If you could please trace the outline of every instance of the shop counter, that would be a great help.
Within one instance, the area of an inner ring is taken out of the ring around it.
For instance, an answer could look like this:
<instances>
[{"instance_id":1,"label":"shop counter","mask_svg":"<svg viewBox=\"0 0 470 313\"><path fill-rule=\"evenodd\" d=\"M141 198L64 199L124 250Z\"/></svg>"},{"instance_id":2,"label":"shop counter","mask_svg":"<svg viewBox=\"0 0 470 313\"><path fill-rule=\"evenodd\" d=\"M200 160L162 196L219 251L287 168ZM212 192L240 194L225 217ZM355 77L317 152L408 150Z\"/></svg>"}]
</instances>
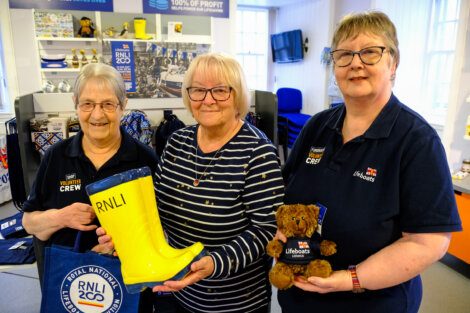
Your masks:
<instances>
[{"instance_id":1,"label":"shop counter","mask_svg":"<svg viewBox=\"0 0 470 313\"><path fill-rule=\"evenodd\" d=\"M454 179L453 182L454 190L459 213L462 223L463 231L452 233L452 237L446 257L442 260L448 265L449 265L466 276L470 278L470 175L460 180Z\"/></svg>"}]
</instances>

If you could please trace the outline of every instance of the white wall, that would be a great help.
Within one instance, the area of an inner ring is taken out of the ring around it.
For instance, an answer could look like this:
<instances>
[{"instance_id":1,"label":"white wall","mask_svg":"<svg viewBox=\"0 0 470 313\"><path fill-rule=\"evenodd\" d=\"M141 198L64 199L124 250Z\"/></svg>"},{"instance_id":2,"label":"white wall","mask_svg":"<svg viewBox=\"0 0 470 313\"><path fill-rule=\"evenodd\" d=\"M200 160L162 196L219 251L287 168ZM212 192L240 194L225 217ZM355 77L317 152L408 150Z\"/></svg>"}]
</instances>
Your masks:
<instances>
[{"instance_id":1,"label":"white wall","mask_svg":"<svg viewBox=\"0 0 470 313\"><path fill-rule=\"evenodd\" d=\"M324 46L329 46L330 35L331 7L331 2L327 0L315 0L296 3L292 5L284 6L279 9L276 19L276 33L280 32L289 31L295 29L301 29L304 41L307 37L309 41L308 52L304 54L304 60L299 62L294 63L274 64L273 69L275 90L282 87L289 87L301 89L303 97L303 107L302 112L308 114L313 114L322 110L326 107L327 102L325 89L327 78L327 68L320 64L320 56Z\"/></svg>"},{"instance_id":2,"label":"white wall","mask_svg":"<svg viewBox=\"0 0 470 313\"><path fill-rule=\"evenodd\" d=\"M314 114L328 107L329 105L329 98L327 95L327 86L330 73L330 68L320 63L321 55L324 47L329 47L336 23L343 15L355 11L362 11L370 8L370 0L357 0L353 1L343 0L329 1L331 0L307 0L302 2L280 7L277 12L275 32L281 32L296 29L301 29L304 37L309 39L308 50L303 61L295 63L277 64L272 65L274 82L268 86L273 86L273 91L283 87L293 87L301 90L303 95L303 113L310 114Z\"/></svg>"}]
</instances>

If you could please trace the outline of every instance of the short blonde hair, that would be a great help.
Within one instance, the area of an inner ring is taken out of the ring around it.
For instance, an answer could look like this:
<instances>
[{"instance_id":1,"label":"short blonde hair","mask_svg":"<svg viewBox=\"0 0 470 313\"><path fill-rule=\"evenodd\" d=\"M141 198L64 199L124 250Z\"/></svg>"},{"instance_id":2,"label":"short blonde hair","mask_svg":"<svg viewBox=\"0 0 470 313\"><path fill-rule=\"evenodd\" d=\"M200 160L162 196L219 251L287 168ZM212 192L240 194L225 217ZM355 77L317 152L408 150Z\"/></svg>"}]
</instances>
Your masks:
<instances>
[{"instance_id":1,"label":"short blonde hair","mask_svg":"<svg viewBox=\"0 0 470 313\"><path fill-rule=\"evenodd\" d=\"M360 34L372 34L383 38L391 56L393 57L398 67L400 59L400 54L398 46L398 42L396 29L393 23L385 13L378 11L365 11L367 12L355 13L344 16L338 24L333 37L331 48L333 50L337 49L338 44L342 41L350 38L354 38Z\"/></svg>"},{"instance_id":2,"label":"short blonde hair","mask_svg":"<svg viewBox=\"0 0 470 313\"><path fill-rule=\"evenodd\" d=\"M250 103L249 92L247 87L244 73L238 61L232 57L221 53L206 53L198 56L192 60L184 78L181 90L184 104L188 110L192 113L189 96L186 88L191 87L195 73L197 72L201 72L203 76L217 79L231 87L234 93L234 104L238 111L239 115L238 117L243 119L248 112Z\"/></svg>"},{"instance_id":3,"label":"short blonde hair","mask_svg":"<svg viewBox=\"0 0 470 313\"><path fill-rule=\"evenodd\" d=\"M116 96L119 102L121 109L123 109L126 102L126 90L124 81L120 73L113 67L109 65L102 63L91 63L84 66L81 70L75 82L74 86L74 90L75 108L77 107L78 101L83 89L88 81L94 79L98 80L99 84L105 85L111 88Z\"/></svg>"}]
</instances>

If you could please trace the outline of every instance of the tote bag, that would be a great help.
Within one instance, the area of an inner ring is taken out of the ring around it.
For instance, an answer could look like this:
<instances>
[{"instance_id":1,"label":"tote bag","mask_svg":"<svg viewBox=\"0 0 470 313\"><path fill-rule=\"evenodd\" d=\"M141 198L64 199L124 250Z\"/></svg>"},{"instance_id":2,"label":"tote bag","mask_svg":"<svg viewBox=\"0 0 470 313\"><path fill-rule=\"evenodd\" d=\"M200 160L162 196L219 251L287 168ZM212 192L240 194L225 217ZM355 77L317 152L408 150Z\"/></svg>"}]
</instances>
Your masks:
<instances>
[{"instance_id":1,"label":"tote bag","mask_svg":"<svg viewBox=\"0 0 470 313\"><path fill-rule=\"evenodd\" d=\"M120 270L120 262L117 257L99 254L91 251L83 253L78 252L78 243L80 239L80 231L74 248L55 246L47 247L45 251L43 293L41 304L41 313L60 313L64 312L75 313L83 312L134 313L138 311L140 293L132 294L127 293Z\"/></svg>"}]
</instances>

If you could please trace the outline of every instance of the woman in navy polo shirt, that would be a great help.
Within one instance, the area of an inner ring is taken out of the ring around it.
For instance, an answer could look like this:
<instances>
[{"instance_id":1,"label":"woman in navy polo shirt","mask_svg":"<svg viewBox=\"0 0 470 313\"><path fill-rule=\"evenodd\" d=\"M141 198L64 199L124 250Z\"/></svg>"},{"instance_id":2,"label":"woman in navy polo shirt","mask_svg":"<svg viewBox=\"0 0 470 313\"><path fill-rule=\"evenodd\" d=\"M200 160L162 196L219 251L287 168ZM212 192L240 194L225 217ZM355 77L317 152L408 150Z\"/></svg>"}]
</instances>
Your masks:
<instances>
[{"instance_id":1,"label":"woman in navy polo shirt","mask_svg":"<svg viewBox=\"0 0 470 313\"><path fill-rule=\"evenodd\" d=\"M422 294L420 273L443 256L449 244L451 232L461 230L461 223L457 212L450 173L443 147L436 132L423 118L400 102L391 92L399 60L398 42L394 25L384 13L368 12L346 16L339 24L333 38L331 55L333 59L336 81L344 97L344 105L318 113L309 120L295 144L283 171L286 187L285 203L318 203L323 209L322 236L337 243L337 253L329 258L335 272L328 278L310 277L306 279L296 278L295 287L278 292L278 300L284 312L385 312L418 312ZM278 238L285 239L283 235L278 233Z\"/></svg>"},{"instance_id":2,"label":"woman in navy polo shirt","mask_svg":"<svg viewBox=\"0 0 470 313\"><path fill-rule=\"evenodd\" d=\"M77 232L82 230L81 245L82 250L102 250L103 246L98 246L97 236L95 232L98 222L85 189L86 185L120 172L148 165L155 172L158 160L154 150L134 139L119 126L127 101L125 85L120 73L109 65L99 63L85 65L76 79L73 98L81 129L78 134L55 144L47 151L40 165L30 194L23 208L24 212L23 223L28 233L35 236L36 246L35 250L41 284L43 280L44 247L53 244L73 247ZM140 312L152 310L143 307L143 301L152 301L142 296L142 306ZM147 297L152 297L151 292Z\"/></svg>"}]
</instances>

